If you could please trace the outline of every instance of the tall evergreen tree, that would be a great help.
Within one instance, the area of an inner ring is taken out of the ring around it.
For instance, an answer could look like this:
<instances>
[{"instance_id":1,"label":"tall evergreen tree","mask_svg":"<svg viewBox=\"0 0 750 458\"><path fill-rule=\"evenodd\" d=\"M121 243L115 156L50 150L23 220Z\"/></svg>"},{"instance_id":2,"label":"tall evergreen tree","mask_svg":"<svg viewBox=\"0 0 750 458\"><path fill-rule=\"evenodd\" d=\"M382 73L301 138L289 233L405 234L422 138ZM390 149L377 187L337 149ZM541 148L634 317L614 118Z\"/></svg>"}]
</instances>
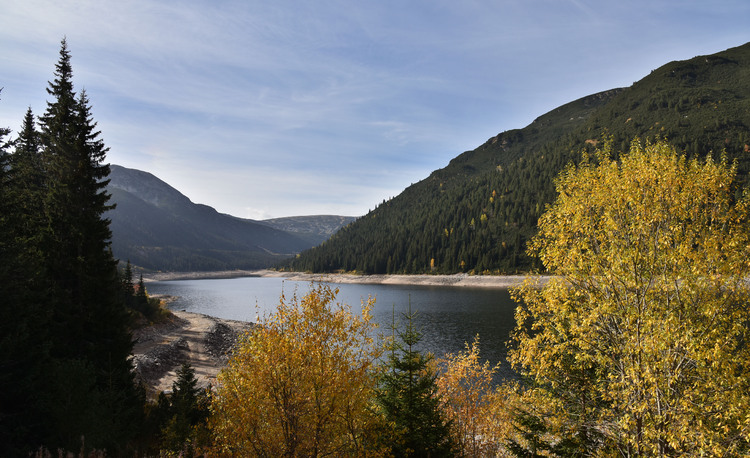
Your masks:
<instances>
[{"instance_id":1,"label":"tall evergreen tree","mask_svg":"<svg viewBox=\"0 0 750 458\"><path fill-rule=\"evenodd\" d=\"M437 393L436 374L430 365L431 355L424 355L415 348L423 336L413 325L414 314L410 312L404 316L407 320L406 328L402 331L396 332L394 322L394 340L391 344L390 354L380 375L376 399L384 418L393 428L391 451L396 457L434 457L453 456L453 446L450 436L449 425L443 413Z\"/></svg>"},{"instance_id":2,"label":"tall evergreen tree","mask_svg":"<svg viewBox=\"0 0 750 458\"><path fill-rule=\"evenodd\" d=\"M7 210L4 206L6 203L6 196L9 188L8 179L8 171L10 159L10 145L9 136L11 131L10 128L4 127L0 127L0 198L0 205L4 205L0 209ZM4 211L0 214L0 224L2 224L8 212ZM0 93L2 92L2 88L0 88Z\"/></svg>"},{"instance_id":3,"label":"tall evergreen tree","mask_svg":"<svg viewBox=\"0 0 750 458\"><path fill-rule=\"evenodd\" d=\"M23 232L21 236L38 245L39 239L45 224L43 202L45 186L45 177L43 161L41 153L41 139L35 125L35 117L30 107L26 113L18 138L14 142L14 153L10 156L9 169L11 192L9 198L14 206L13 216L18 219L18 229Z\"/></svg>"},{"instance_id":4,"label":"tall evergreen tree","mask_svg":"<svg viewBox=\"0 0 750 458\"><path fill-rule=\"evenodd\" d=\"M46 396L51 385L49 381L49 337L50 309L46 306L49 297L40 250L40 229L43 225L42 206L43 179L39 154L39 142L32 112L28 109L18 138L14 142L14 153L7 156L7 148L3 148L6 160L2 170L3 175L0 220L0 296L2 300L0 317L0 455L6 456L22 454L42 443L52 429L48 417L50 396Z\"/></svg>"},{"instance_id":5,"label":"tall evergreen tree","mask_svg":"<svg viewBox=\"0 0 750 458\"><path fill-rule=\"evenodd\" d=\"M122 287L126 295L132 297L135 293L135 289L133 281L133 277L132 268L130 261L128 260L125 267L123 274L122 283Z\"/></svg>"},{"instance_id":6,"label":"tall evergreen tree","mask_svg":"<svg viewBox=\"0 0 750 458\"><path fill-rule=\"evenodd\" d=\"M36 174L35 166L26 163L38 158L39 152L33 114L29 111L24 121L19 138L13 142L6 141L9 130L0 128L0 248L0 295L2 306L0 310L0 456L11 456L26 453L31 447L38 446L41 438L47 437L49 428L45 418L49 409L44 394L49 386L46 372L49 368L48 337L49 315L44 304L47 296L38 244L41 185L31 183L31 176ZM11 143L15 145L15 154L8 154Z\"/></svg>"},{"instance_id":7,"label":"tall evergreen tree","mask_svg":"<svg viewBox=\"0 0 750 458\"><path fill-rule=\"evenodd\" d=\"M9 188L7 174L8 176L8 167L10 156L9 149L10 143L7 137L10 135L10 129L6 127L0 127L0 199L0 205L2 205L1 209L5 211L0 212L0 224L4 224L5 218L7 214L5 206L6 204L6 196ZM2 243L6 233L1 233L0 243ZM0 225L0 229L4 227ZM0 92L3 90L0 87Z\"/></svg>"},{"instance_id":8,"label":"tall evergreen tree","mask_svg":"<svg viewBox=\"0 0 750 458\"><path fill-rule=\"evenodd\" d=\"M162 430L162 443L163 447L175 453L180 453L184 456L194 456L198 431L206 428L206 421L209 415L208 398L204 391L198 387L195 371L189 363L185 363L176 371L177 379L173 382L169 412L170 416Z\"/></svg>"},{"instance_id":9,"label":"tall evergreen tree","mask_svg":"<svg viewBox=\"0 0 750 458\"><path fill-rule=\"evenodd\" d=\"M4 127L0 127L0 165L3 165L0 168L0 177L4 176L7 167L7 163L9 159L9 149L10 143L7 137L9 136L10 132L10 128ZM0 93L2 92L2 88L0 88ZM2 180L0 183L4 183ZM5 188L0 188L1 190Z\"/></svg>"},{"instance_id":10,"label":"tall evergreen tree","mask_svg":"<svg viewBox=\"0 0 750 458\"><path fill-rule=\"evenodd\" d=\"M73 89L70 55L63 39L54 80L49 83L48 94L53 97L41 119L42 155L47 178L44 208L47 222L42 244L46 270L53 292L51 304L53 320L51 354L58 362L58 377L67 381L79 394L66 397L72 401L79 397L87 400L84 406L67 404L56 398L53 417L57 414L57 445L74 446L82 434L87 434L87 443L98 446L122 445L134 430L134 417L139 410L131 363L127 360L132 348L132 340L128 330L126 312L117 294L119 286L115 261L111 254L109 221L102 216L112 207L107 204L109 197L105 190L109 166L103 163L107 151L91 116L89 102L84 90L77 99ZM81 383L71 383L78 378Z\"/></svg>"}]
</instances>

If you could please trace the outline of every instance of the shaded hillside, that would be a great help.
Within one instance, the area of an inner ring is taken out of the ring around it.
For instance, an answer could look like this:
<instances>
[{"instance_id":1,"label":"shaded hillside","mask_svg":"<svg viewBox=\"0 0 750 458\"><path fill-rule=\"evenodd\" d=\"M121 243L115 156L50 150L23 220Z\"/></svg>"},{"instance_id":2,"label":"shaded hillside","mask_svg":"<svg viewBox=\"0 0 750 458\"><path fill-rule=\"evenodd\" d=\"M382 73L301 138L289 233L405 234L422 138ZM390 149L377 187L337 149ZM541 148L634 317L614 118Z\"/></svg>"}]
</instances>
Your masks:
<instances>
[{"instance_id":1,"label":"shaded hillside","mask_svg":"<svg viewBox=\"0 0 750 458\"><path fill-rule=\"evenodd\" d=\"M179 271L200 270L255 269L267 267L313 245L302 237L254 221L242 219L219 213L211 207L193 203L184 195L149 173L112 165L108 190L117 206L106 215L112 222L113 241L112 245L115 257L146 269Z\"/></svg>"},{"instance_id":2,"label":"shaded hillside","mask_svg":"<svg viewBox=\"0 0 750 458\"><path fill-rule=\"evenodd\" d=\"M396 273L513 272L535 268L534 261L525 255L525 242L535 231L536 223L545 206L554 199L553 179L566 164L579 158L581 150L592 149L609 135L618 150L627 150L633 137L664 137L690 156L725 150L730 158L737 159L741 174L747 175L750 165L750 43L717 54L664 65L629 88L612 90L588 96L562 106L538 118L527 127L503 132L477 148L459 155L446 166L346 227L321 246L307 251L285 264L288 269L321 272L342 270L369 273Z\"/></svg>"}]
</instances>

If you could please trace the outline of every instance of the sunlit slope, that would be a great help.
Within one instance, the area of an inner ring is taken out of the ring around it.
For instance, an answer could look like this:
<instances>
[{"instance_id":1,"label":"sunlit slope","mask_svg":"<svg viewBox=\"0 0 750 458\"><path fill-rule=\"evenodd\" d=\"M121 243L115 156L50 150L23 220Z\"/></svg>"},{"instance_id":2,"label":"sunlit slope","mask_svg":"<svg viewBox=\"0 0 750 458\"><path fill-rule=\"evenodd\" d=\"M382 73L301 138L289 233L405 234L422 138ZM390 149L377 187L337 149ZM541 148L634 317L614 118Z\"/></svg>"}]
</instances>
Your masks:
<instances>
[{"instance_id":1,"label":"sunlit slope","mask_svg":"<svg viewBox=\"0 0 750 458\"><path fill-rule=\"evenodd\" d=\"M737 160L741 174L747 176L750 163L750 43L715 54L666 64L627 88L602 92L571 102L541 116L525 128L507 131L489 139L486 143L453 159L445 168L438 170L343 229L322 245L303 253L283 266L295 270L323 272L342 270L369 273L417 273L496 272L511 273L534 268L534 262L525 255L525 242L534 233L537 219L554 196L554 178L566 164L579 158L582 150L595 148L606 137L611 137L617 150L626 150L632 138L664 138L691 156L712 152L716 158L725 150L729 158Z\"/></svg>"}]
</instances>

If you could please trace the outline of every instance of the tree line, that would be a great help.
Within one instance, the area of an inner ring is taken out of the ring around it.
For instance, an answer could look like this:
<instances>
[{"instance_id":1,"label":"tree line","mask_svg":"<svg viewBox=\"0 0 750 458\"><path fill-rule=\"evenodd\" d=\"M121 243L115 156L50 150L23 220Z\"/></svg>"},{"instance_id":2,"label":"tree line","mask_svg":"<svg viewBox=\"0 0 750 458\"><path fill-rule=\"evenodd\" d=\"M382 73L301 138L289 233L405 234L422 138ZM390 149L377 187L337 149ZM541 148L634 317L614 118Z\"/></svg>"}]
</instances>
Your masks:
<instances>
[{"instance_id":1,"label":"tree line","mask_svg":"<svg viewBox=\"0 0 750 458\"><path fill-rule=\"evenodd\" d=\"M143 419L144 395L135 382L130 359L132 343L129 325L135 309L150 310L143 286L136 292L132 279L121 277L111 251L109 221L102 216L111 208L105 188L110 167L104 162L107 151L93 120L90 102L85 90L74 91L69 50L63 39L53 78L47 89L49 99L44 113L37 118L29 107L16 138L10 139L10 128L3 129L0 156L0 294L0 431L0 454L11 456L23 455L40 446L76 450L83 444L117 453L133 445Z\"/></svg>"}]
</instances>

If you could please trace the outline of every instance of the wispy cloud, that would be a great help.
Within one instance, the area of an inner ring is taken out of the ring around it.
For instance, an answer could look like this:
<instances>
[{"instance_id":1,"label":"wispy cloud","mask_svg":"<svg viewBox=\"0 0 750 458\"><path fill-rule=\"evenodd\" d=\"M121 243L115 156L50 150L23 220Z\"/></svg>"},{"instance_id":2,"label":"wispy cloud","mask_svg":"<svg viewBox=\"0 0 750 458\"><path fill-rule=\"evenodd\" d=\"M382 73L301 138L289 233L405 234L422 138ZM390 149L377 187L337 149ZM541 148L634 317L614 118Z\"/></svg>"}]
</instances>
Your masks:
<instances>
[{"instance_id":1,"label":"wispy cloud","mask_svg":"<svg viewBox=\"0 0 750 458\"><path fill-rule=\"evenodd\" d=\"M0 124L18 128L27 105L44 112L47 81L51 79L60 39L66 35L72 55L76 88L87 88L112 162L149 171L176 186L194 200L240 216L324 213L360 214L446 164L453 157L505 129L522 127L546 110L586 94L631 83L663 63L742 44L750 34L738 18L750 14L748 2L724 0L713 2L546 0L376 2L333 0L310 2L230 0L220 2L136 0L105 2L90 0L8 0L0 16Z\"/></svg>"}]
</instances>

